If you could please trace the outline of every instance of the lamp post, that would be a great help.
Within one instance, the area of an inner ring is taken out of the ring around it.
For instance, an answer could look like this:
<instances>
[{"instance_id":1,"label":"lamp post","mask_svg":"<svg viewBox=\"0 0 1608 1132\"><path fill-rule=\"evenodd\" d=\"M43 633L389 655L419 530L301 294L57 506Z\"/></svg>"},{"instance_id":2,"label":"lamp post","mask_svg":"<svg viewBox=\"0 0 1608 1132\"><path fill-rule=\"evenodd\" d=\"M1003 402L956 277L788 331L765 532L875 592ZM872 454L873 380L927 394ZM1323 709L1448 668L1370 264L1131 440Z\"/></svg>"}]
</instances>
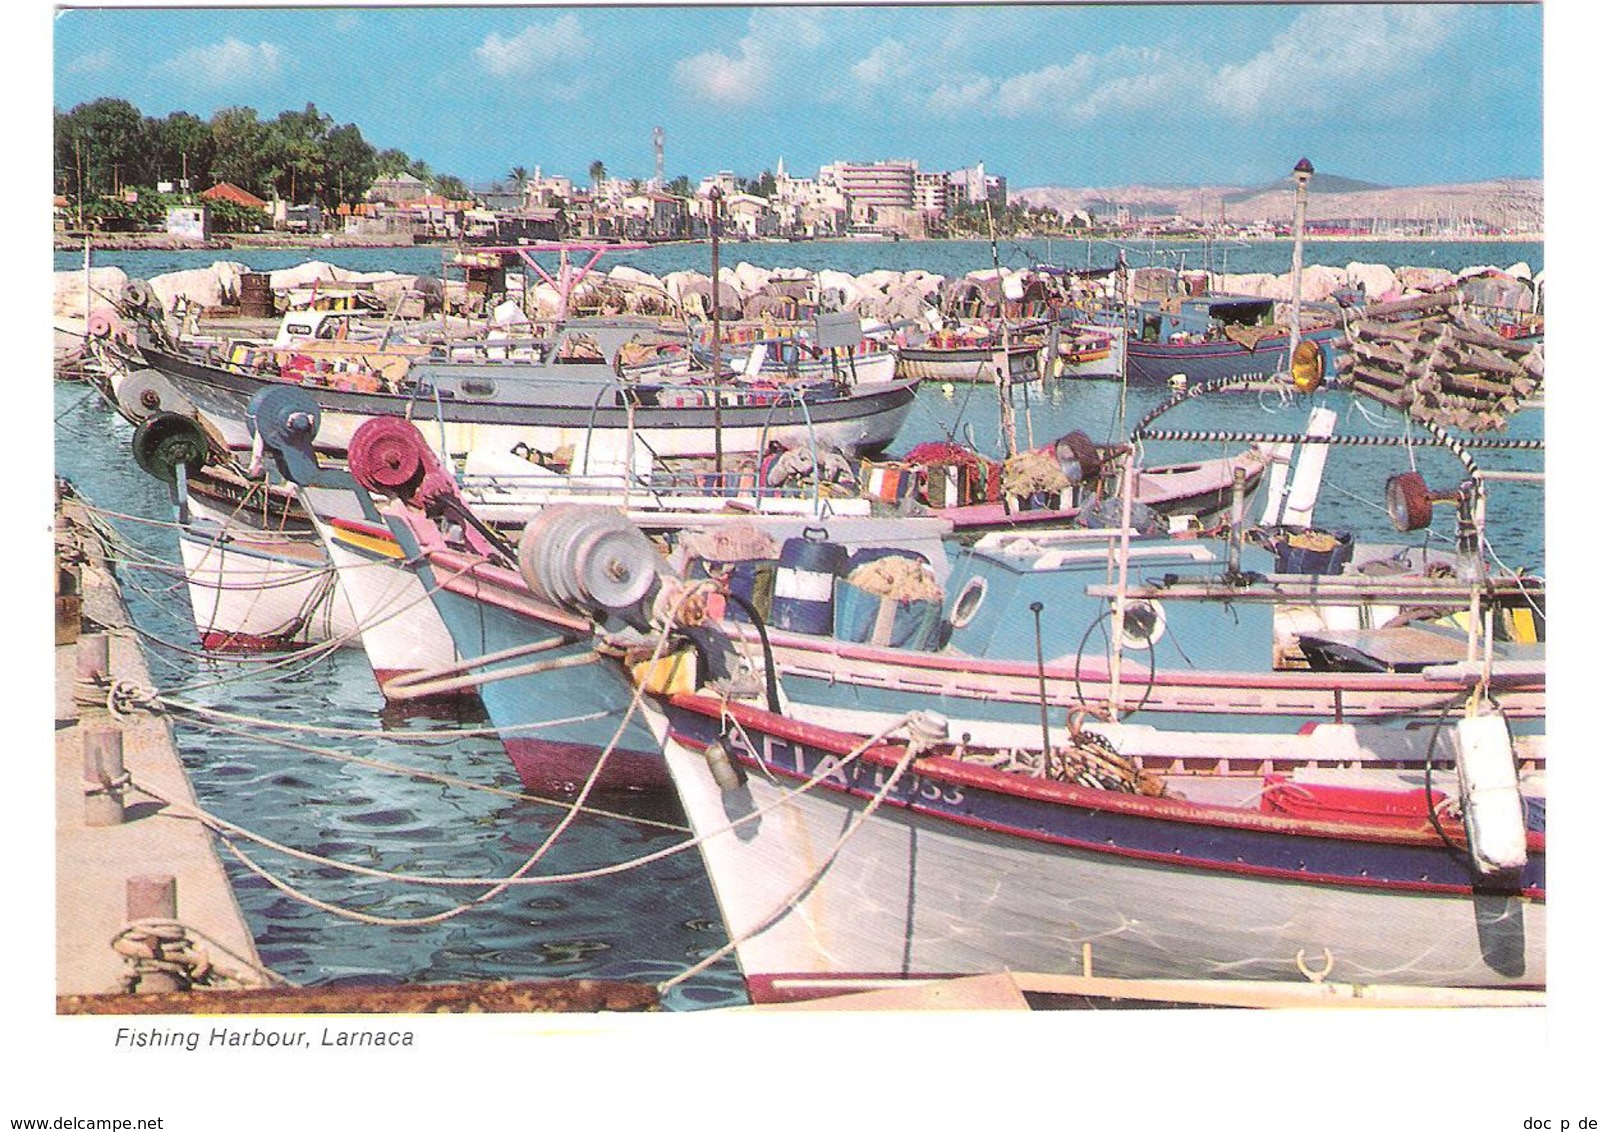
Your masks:
<instances>
[{"instance_id":1,"label":"lamp post","mask_svg":"<svg viewBox=\"0 0 1608 1132\"><path fill-rule=\"evenodd\" d=\"M1300 338L1300 321L1302 290L1303 248L1307 187L1315 169L1307 158L1303 157L1296 164L1293 171L1296 184L1296 194L1293 253L1291 274L1292 300L1289 340L1288 363L1293 376L1296 350Z\"/></svg>"},{"instance_id":2,"label":"lamp post","mask_svg":"<svg viewBox=\"0 0 1608 1132\"><path fill-rule=\"evenodd\" d=\"M710 216L712 279L712 316L711 362L714 400L714 459L717 476L723 473L723 452L720 374L721 356L719 276L720 207L724 195L717 184L709 192Z\"/></svg>"}]
</instances>

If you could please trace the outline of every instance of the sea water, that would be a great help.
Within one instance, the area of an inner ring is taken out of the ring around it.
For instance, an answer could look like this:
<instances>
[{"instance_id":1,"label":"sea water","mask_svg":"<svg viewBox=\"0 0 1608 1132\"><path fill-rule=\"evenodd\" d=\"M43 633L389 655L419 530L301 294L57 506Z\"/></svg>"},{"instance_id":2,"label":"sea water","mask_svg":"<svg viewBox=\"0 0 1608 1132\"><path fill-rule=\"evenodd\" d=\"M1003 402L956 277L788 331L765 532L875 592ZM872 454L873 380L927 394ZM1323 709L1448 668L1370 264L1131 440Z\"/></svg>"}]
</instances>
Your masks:
<instances>
[{"instance_id":1,"label":"sea water","mask_svg":"<svg viewBox=\"0 0 1608 1132\"><path fill-rule=\"evenodd\" d=\"M131 427L82 385L57 382L55 386L56 471L103 513L119 540L119 575L155 684L178 699L251 720L205 726L179 713L174 733L202 806L264 837L323 858L409 875L485 878L486 886L435 888L358 875L239 841L252 867L220 850L265 963L298 983L366 984L587 977L657 982L685 970L727 942L695 848L607 877L514 888L476 904L492 882L522 866L565 816L557 806L517 798L519 783L495 736L425 737L420 732L486 726L484 720L389 716L360 649L343 649L312 659L230 660L200 655L183 587L170 571L178 556L168 489L138 470L130 456ZM1454 487L1467 472L1452 452L1431 447L1333 447L1316 524L1367 540L1398 540L1384 509L1384 481L1395 472L1418 469L1434 488ZM1402 420L1374 403L1332 390L1307 397L1265 390L1209 395L1184 402L1155 423L1163 429L1299 434L1315 403L1336 409L1339 435L1398 436ZM1015 391L1017 444L1042 444L1077 429L1100 443L1119 441L1168 394L1097 380L1065 380ZM634 860L687 842L670 812L578 816L530 873L558 877ZM852 271L920 266L952 275L989 265L988 244L746 244L732 260ZM440 263L440 248L96 253L96 265L119 265L137 278L236 258L261 271L318 258L357 270L420 272ZM924 440L956 439L996 457L1007 449L993 388L924 386L891 451L897 454ZM1542 491L1535 484L1496 482L1489 485L1488 541L1504 567L1543 571ZM1461 267L1524 261L1540 270L1540 245L1345 245L1334 261ZM672 990L666 1006L686 1010L744 1001L739 972L729 958ZM708 249L685 245L629 254L655 274L697 265ZM1212 445L1148 442L1147 462L1187 460L1239 451L1238 441ZM1474 448L1469 456L1483 469L1539 470L1539 452ZM1450 509L1437 506L1431 529L1412 537L1447 547L1455 530ZM1540 439L1543 413L1532 409L1514 416L1503 437ZM1249 245L1244 270L1278 270L1276 246ZM351 760L356 757L455 780L447 783ZM368 923L367 919L437 919L414 927ZM1070 266L1081 245L1048 248ZM58 269L81 267L83 258L57 253ZM323 734L310 725L362 734Z\"/></svg>"}]
</instances>

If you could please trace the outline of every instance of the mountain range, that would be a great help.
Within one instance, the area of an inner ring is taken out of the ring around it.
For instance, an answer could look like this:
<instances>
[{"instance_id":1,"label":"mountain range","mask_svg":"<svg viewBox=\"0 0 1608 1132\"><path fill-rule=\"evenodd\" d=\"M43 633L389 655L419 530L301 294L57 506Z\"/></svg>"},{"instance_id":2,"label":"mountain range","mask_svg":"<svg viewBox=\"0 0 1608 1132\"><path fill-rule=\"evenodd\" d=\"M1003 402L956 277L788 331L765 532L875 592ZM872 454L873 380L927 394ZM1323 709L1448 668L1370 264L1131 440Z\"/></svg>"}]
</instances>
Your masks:
<instances>
[{"instance_id":1,"label":"mountain range","mask_svg":"<svg viewBox=\"0 0 1608 1132\"><path fill-rule=\"evenodd\" d=\"M1539 179L1514 178L1465 183L1393 187L1317 172L1308 186L1307 216L1309 221L1380 221L1454 224L1471 220L1506 230L1540 232L1544 210L1543 182ZM1223 185L1127 185L1107 188L1037 187L1010 190L1011 201L1032 207L1049 207L1065 214L1083 212L1098 219L1112 218L1120 207L1134 217L1178 216L1188 220L1250 224L1291 221L1294 209L1294 182L1286 180L1254 187Z\"/></svg>"}]
</instances>

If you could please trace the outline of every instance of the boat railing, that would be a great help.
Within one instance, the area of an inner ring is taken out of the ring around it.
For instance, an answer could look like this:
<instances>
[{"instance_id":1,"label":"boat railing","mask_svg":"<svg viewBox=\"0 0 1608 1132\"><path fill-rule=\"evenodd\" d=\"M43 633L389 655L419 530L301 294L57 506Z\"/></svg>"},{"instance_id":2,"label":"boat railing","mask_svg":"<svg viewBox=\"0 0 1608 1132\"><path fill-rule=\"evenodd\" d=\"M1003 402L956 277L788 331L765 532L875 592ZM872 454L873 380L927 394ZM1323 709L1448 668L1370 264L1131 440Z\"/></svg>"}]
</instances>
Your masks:
<instances>
[{"instance_id":1,"label":"boat railing","mask_svg":"<svg viewBox=\"0 0 1608 1132\"><path fill-rule=\"evenodd\" d=\"M1484 672L1474 694L1483 699L1494 665L1494 621L1499 589L1491 584L1483 554L1487 500L1486 483L1496 481L1544 483L1544 473L1485 470L1475 464L1474 450L1544 451L1544 440L1473 437L1457 438L1432 421L1413 421L1428 437L1403 434L1338 435L1311 433L1276 433L1248 430L1168 430L1152 427L1158 419L1181 404L1223 389L1248 387L1261 380L1232 376L1187 387L1142 417L1130 431L1129 441L1120 447L1121 515L1113 558L1114 576L1099 596L1109 597L1112 609L1109 710L1114 716L1121 701L1121 657L1123 629L1129 600L1143 591L1131 581L1131 529L1141 447L1145 441L1176 441L1197 443L1307 446L1322 447L1443 447L1462 464L1466 479L1457 490L1434 497L1458 503L1457 571L1451 583L1466 599L1457 606L1466 608L1467 665ZM1230 526L1231 561L1237 574L1237 547L1244 528L1244 499L1237 497ZM1359 586L1355 599L1367 596Z\"/></svg>"}]
</instances>

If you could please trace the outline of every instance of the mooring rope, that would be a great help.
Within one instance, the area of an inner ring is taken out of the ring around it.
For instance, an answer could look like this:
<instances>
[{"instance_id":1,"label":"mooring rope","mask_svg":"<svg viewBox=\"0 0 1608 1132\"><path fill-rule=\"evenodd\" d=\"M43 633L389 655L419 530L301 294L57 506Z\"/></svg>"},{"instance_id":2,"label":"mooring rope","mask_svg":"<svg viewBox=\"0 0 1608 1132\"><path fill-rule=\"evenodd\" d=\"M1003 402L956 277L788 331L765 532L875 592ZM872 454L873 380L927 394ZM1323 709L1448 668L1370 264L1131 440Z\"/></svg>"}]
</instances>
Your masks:
<instances>
[{"instance_id":1,"label":"mooring rope","mask_svg":"<svg viewBox=\"0 0 1608 1132\"><path fill-rule=\"evenodd\" d=\"M913 762L926 749L912 739L885 782L862 809L856 813L819 864L770 911L749 928L729 938L728 942L682 972L658 984L656 988L661 995L719 962L734 952L744 943L770 928L798 903L820 880L849 841L880 806ZM850 756L833 766L834 773L909 722L907 718L901 718L855 747Z\"/></svg>"}]
</instances>

